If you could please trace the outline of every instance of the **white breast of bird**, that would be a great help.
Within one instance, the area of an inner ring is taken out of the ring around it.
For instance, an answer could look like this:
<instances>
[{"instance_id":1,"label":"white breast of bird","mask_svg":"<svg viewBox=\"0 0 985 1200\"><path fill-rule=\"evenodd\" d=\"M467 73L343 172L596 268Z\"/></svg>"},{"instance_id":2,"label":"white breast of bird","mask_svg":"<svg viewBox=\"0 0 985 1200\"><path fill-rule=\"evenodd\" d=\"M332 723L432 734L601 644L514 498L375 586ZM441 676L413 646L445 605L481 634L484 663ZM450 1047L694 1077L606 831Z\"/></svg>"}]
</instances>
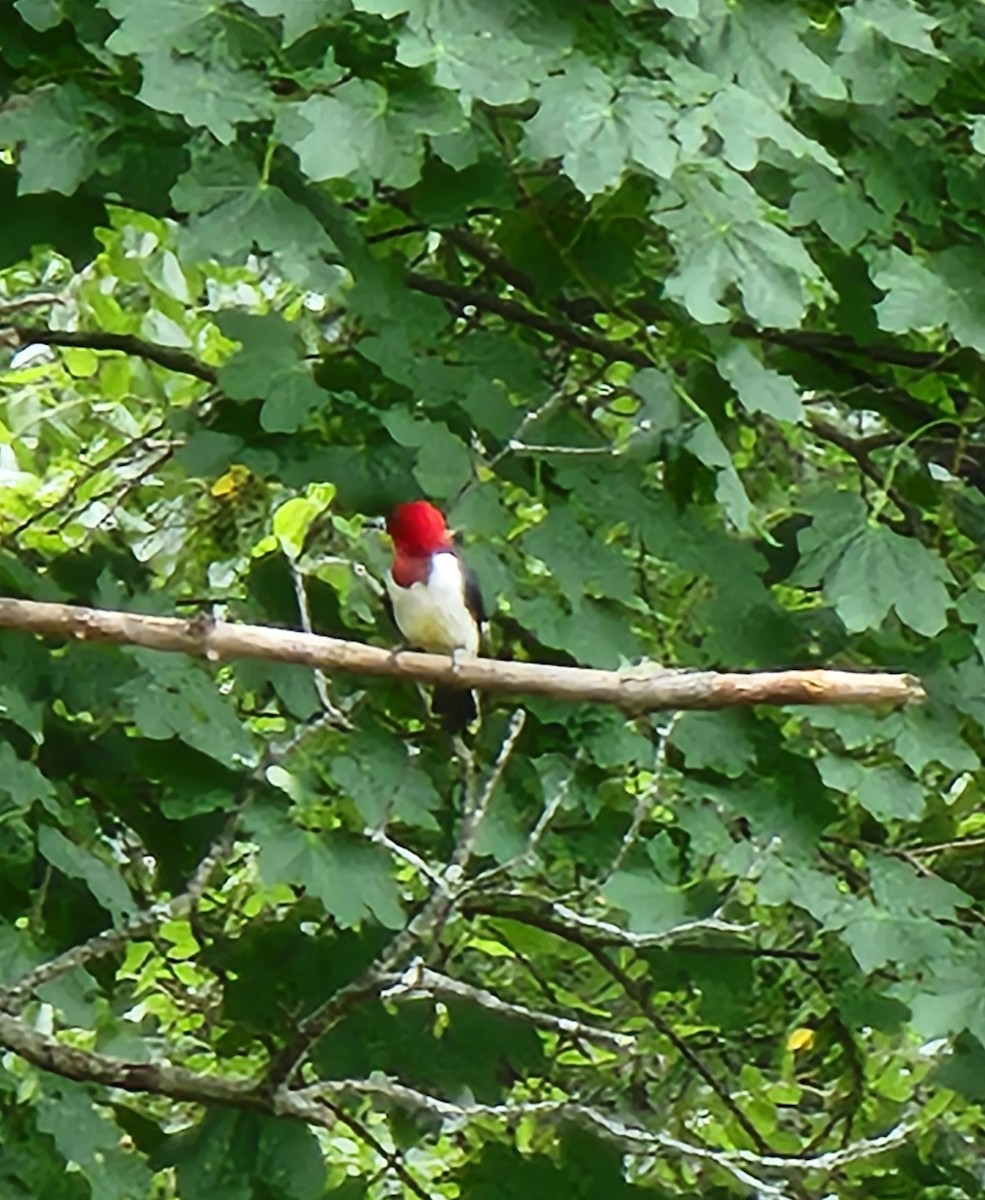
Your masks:
<instances>
[{"instance_id":1,"label":"white breast of bird","mask_svg":"<svg viewBox=\"0 0 985 1200\"><path fill-rule=\"evenodd\" d=\"M388 572L385 581L393 606L396 623L410 646L435 653L451 653L459 650L474 656L479 651L479 631L465 601L462 567L456 555L450 551L434 554L428 579L403 588L396 584Z\"/></svg>"}]
</instances>

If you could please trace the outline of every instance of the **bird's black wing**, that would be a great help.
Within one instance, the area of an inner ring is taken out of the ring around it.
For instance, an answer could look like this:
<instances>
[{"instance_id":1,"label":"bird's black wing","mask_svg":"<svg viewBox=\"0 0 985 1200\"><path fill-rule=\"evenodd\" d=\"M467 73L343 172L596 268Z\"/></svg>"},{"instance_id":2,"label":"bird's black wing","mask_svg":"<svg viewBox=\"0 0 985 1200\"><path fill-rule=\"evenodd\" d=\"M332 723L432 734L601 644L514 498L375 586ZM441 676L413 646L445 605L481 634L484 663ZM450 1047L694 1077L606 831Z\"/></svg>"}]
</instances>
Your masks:
<instances>
[{"instance_id":1,"label":"bird's black wing","mask_svg":"<svg viewBox=\"0 0 985 1200\"><path fill-rule=\"evenodd\" d=\"M478 576L460 557L463 574L466 606L480 628L485 621L487 616Z\"/></svg>"}]
</instances>

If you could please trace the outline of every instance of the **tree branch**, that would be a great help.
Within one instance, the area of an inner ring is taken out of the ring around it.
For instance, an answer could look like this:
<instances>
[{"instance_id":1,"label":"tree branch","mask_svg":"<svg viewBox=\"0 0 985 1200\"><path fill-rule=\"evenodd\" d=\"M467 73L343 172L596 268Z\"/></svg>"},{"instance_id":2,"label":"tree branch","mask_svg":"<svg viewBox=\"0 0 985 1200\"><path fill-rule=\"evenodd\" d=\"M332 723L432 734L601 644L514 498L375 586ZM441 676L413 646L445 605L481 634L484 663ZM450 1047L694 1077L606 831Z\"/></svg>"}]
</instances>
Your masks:
<instances>
[{"instance_id":1,"label":"tree branch","mask_svg":"<svg viewBox=\"0 0 985 1200\"><path fill-rule=\"evenodd\" d=\"M130 943L151 935L166 922L189 915L202 898L215 872L231 851L235 828L242 810L242 803L227 821L223 830L199 864L185 891L169 900L135 914L118 927L104 931L34 967L12 984L0 987L0 1010L18 1015L28 1003L37 988L57 977L107 955L120 952Z\"/></svg>"},{"instance_id":2,"label":"tree branch","mask_svg":"<svg viewBox=\"0 0 985 1200\"><path fill-rule=\"evenodd\" d=\"M471 306L477 309L494 313L513 323L527 326L559 342L592 352L609 361L624 362L643 368L656 366L652 357L624 340L607 338L572 326L534 311L517 302L467 286L453 283L408 271L406 279L411 288L450 301L461 308Z\"/></svg>"},{"instance_id":3,"label":"tree branch","mask_svg":"<svg viewBox=\"0 0 985 1200\"><path fill-rule=\"evenodd\" d=\"M753 705L901 704L926 698L920 681L911 675L818 669L739 673L661 669L648 664L617 671L476 658L455 663L450 657L406 651L394 652L360 643L261 626L220 622L208 618L178 619L0 597L0 627L63 639L133 645L203 657L212 662L243 658L287 662L362 675L517 694L544 695L567 700L611 705L631 713L677 709L704 710Z\"/></svg>"},{"instance_id":4,"label":"tree branch","mask_svg":"<svg viewBox=\"0 0 985 1200\"><path fill-rule=\"evenodd\" d=\"M465 983L430 969L418 959L413 961L401 975L381 980L381 998L385 1000L412 999L426 997L461 1000L504 1016L565 1037L579 1039L606 1046L615 1051L624 1051L634 1048L636 1041L634 1035L597 1027L572 1018L536 1010L500 998L486 989Z\"/></svg>"},{"instance_id":5,"label":"tree branch","mask_svg":"<svg viewBox=\"0 0 985 1200\"><path fill-rule=\"evenodd\" d=\"M192 376L214 385L217 381L217 369L183 350L147 341L132 335L101 331L69 331L11 325L4 330L14 336L21 346L36 344L117 352L143 358L167 369Z\"/></svg>"},{"instance_id":6,"label":"tree branch","mask_svg":"<svg viewBox=\"0 0 985 1200\"><path fill-rule=\"evenodd\" d=\"M634 933L612 922L586 916L558 901L522 892L473 892L464 898L460 909L465 916L477 914L510 920L539 929L585 948L629 948L640 951L673 945L675 951L687 951L692 945L703 953L723 953L815 963L820 957L817 952L788 948L764 947L743 939L749 938L758 928L753 925L738 925L716 917L698 918L656 933ZM729 938L728 942L710 940L709 935Z\"/></svg>"},{"instance_id":7,"label":"tree branch","mask_svg":"<svg viewBox=\"0 0 985 1200\"><path fill-rule=\"evenodd\" d=\"M724 1150L685 1142L660 1130L653 1130L577 1101L519 1101L495 1105L453 1103L377 1074L370 1080L326 1081L304 1089L271 1091L253 1081L194 1072L182 1067L114 1058L62 1043L31 1028L18 1018L0 1012L0 1044L36 1067L62 1077L136 1093L148 1093L194 1103L216 1103L293 1118L330 1129L341 1119L363 1137L363 1126L339 1110L332 1097L365 1096L456 1122L494 1118L512 1122L522 1117L540 1118L551 1123L570 1121L630 1154L670 1153L688 1160L714 1165L747 1182L746 1166L784 1174L805 1171L831 1172L899 1146L912 1136L911 1128L900 1125L886 1134L825 1154L788 1156L739 1150ZM778 1197L783 1194L776 1186L755 1178L761 1194ZM378 1141L374 1147L394 1169L397 1165ZM412 1190L417 1196L427 1195L416 1183ZM403 1169L400 1177L409 1184Z\"/></svg>"}]
</instances>

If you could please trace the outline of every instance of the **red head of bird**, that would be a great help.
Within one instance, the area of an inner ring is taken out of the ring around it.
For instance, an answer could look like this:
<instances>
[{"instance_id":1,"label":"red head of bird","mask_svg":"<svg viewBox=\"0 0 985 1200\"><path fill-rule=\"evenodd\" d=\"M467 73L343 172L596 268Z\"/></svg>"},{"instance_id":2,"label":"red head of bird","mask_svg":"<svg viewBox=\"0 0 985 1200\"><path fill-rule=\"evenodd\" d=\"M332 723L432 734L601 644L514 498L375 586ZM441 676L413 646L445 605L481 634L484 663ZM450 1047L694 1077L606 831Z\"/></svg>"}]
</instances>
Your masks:
<instances>
[{"instance_id":1,"label":"red head of bird","mask_svg":"<svg viewBox=\"0 0 985 1200\"><path fill-rule=\"evenodd\" d=\"M423 558L452 548L451 537L444 518L440 511L427 501L418 500L396 506L387 519L386 527L398 555L411 558Z\"/></svg>"}]
</instances>

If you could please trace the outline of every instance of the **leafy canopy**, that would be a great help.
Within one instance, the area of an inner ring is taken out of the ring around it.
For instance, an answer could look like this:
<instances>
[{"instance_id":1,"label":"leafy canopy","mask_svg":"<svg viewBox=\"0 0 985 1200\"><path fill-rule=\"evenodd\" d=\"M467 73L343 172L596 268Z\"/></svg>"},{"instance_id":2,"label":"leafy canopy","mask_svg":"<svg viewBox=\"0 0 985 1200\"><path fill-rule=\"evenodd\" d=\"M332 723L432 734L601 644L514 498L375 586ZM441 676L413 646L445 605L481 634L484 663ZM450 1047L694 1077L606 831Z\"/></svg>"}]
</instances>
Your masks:
<instances>
[{"instance_id":1,"label":"leafy canopy","mask_svg":"<svg viewBox=\"0 0 985 1200\"><path fill-rule=\"evenodd\" d=\"M421 493L448 509L495 610L493 653L546 662L748 668L826 665L914 671L927 682L929 703L894 713L839 709L733 711L633 721L587 705L489 703L469 753L451 750L413 687L257 662L220 666L139 650L0 634L0 984L0 1190L5 1196L257 1200L409 1196L982 1195L976 1142L985 1094L982 786L985 745L985 463L982 434L985 8L962 0L659 0L215 0L16 0L0 37L0 588L7 595L189 617L202 613L388 643L377 587L387 551L364 519Z\"/></svg>"}]
</instances>

